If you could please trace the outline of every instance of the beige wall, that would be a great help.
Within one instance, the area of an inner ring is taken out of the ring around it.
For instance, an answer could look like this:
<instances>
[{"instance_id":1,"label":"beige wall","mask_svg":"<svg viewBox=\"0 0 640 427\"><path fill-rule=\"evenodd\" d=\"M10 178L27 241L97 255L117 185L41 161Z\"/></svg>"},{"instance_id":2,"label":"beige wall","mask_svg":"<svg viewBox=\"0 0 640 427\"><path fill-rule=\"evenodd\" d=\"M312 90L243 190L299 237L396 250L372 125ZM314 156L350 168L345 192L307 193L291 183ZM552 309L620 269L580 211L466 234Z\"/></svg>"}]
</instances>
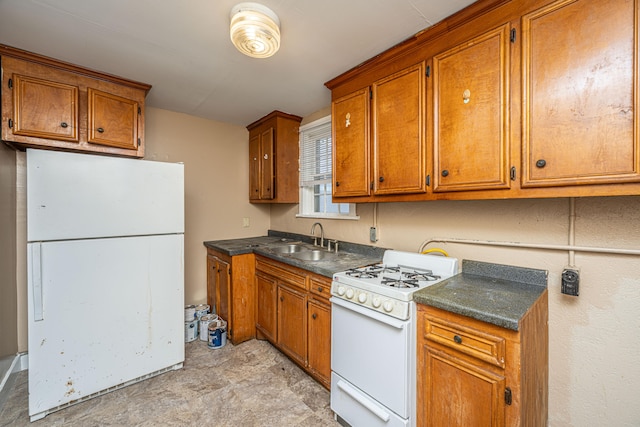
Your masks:
<instances>
[{"instance_id":1,"label":"beige wall","mask_svg":"<svg viewBox=\"0 0 640 427\"><path fill-rule=\"evenodd\" d=\"M456 244L433 244L428 247L442 247L455 257L549 270L550 400L550 426L640 426L640 340L637 335L640 328L640 257L634 256L576 253L575 263L581 270L580 297L571 297L560 294L560 273L568 263L568 253L564 251L513 249ZM326 237L367 244L376 209L380 241L376 245L416 252L423 241L435 237L520 242L564 245L568 243L570 199L543 199L538 200L464 201L440 201L412 203L363 204L357 206L360 221L322 220ZM640 197L576 198L576 245L640 249ZM272 207L271 224L273 229L308 233L313 220L295 218L295 207Z\"/></svg>"},{"instance_id":2,"label":"beige wall","mask_svg":"<svg viewBox=\"0 0 640 427\"><path fill-rule=\"evenodd\" d=\"M185 302L195 304L206 302L206 251L202 241L265 235L269 227L270 205L253 205L248 202L248 132L245 127L207 120L165 110L147 108L145 119L146 159L173 162L183 162L185 166ZM249 218L249 228L242 227L244 217Z\"/></svg>"}]
</instances>

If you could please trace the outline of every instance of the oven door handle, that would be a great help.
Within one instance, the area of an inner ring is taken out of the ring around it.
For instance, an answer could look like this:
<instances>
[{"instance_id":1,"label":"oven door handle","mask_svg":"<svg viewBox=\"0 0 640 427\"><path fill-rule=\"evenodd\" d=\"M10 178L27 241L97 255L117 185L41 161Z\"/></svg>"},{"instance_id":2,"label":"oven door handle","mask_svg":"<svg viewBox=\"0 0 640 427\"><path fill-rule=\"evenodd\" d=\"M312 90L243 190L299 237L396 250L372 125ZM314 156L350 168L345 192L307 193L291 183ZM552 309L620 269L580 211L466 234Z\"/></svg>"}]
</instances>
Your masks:
<instances>
[{"instance_id":1,"label":"oven door handle","mask_svg":"<svg viewBox=\"0 0 640 427\"><path fill-rule=\"evenodd\" d=\"M386 423L390 420L390 415L382 409L376 405L362 397L355 388L351 386L347 383L339 379L337 386L340 390L349 396L379 418Z\"/></svg>"},{"instance_id":2,"label":"oven door handle","mask_svg":"<svg viewBox=\"0 0 640 427\"><path fill-rule=\"evenodd\" d=\"M336 297L332 297L329 302L372 319L389 326L399 329L403 329L407 326L407 321L394 318L376 311L372 309L363 307Z\"/></svg>"}]
</instances>

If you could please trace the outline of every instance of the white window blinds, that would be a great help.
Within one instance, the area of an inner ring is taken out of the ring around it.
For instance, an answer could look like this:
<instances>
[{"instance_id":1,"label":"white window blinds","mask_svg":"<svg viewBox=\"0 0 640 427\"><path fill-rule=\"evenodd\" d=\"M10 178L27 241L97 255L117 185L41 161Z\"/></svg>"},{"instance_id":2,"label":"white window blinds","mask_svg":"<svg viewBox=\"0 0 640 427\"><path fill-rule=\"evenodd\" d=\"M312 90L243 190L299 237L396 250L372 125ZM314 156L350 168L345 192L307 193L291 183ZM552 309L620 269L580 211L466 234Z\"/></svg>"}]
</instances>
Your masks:
<instances>
[{"instance_id":1,"label":"white window blinds","mask_svg":"<svg viewBox=\"0 0 640 427\"><path fill-rule=\"evenodd\" d=\"M331 122L327 121L309 130L303 132L301 140L300 153L300 185L304 187L322 184L331 183L332 164L331 141Z\"/></svg>"},{"instance_id":2,"label":"white window blinds","mask_svg":"<svg viewBox=\"0 0 640 427\"><path fill-rule=\"evenodd\" d=\"M345 203L332 203L332 149L331 126L331 115L300 127L300 156L299 160L300 172L300 193L299 216L303 216L319 218L333 218L356 219L355 204Z\"/></svg>"}]
</instances>

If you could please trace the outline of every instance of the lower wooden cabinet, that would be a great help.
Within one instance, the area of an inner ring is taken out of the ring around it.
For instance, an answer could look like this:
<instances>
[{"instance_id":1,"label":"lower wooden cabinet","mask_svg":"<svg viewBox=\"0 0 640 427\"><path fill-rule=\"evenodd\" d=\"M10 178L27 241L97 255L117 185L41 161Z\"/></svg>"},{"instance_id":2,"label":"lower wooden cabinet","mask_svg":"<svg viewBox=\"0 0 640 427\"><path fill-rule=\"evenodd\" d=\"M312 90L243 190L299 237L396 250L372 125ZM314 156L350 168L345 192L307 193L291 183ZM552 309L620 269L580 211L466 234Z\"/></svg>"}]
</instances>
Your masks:
<instances>
[{"instance_id":1,"label":"lower wooden cabinet","mask_svg":"<svg viewBox=\"0 0 640 427\"><path fill-rule=\"evenodd\" d=\"M256 272L256 326L257 332L267 339L271 342L276 342L277 338L277 280L273 277Z\"/></svg>"},{"instance_id":2,"label":"lower wooden cabinet","mask_svg":"<svg viewBox=\"0 0 640 427\"><path fill-rule=\"evenodd\" d=\"M431 307L418 305L418 356L417 426L440 426L522 426L541 427L547 425L548 407L548 328L547 324L548 300L546 291L520 322L519 331L514 331Z\"/></svg>"},{"instance_id":3,"label":"lower wooden cabinet","mask_svg":"<svg viewBox=\"0 0 640 427\"><path fill-rule=\"evenodd\" d=\"M307 324L307 298L306 291L298 291L283 284L279 284L278 289L277 320L277 343L280 349L293 359L302 365L306 364L307 354L307 332L306 328Z\"/></svg>"},{"instance_id":4,"label":"lower wooden cabinet","mask_svg":"<svg viewBox=\"0 0 640 427\"><path fill-rule=\"evenodd\" d=\"M258 255L256 259L256 330L258 339L266 339L288 356L328 389L330 388L331 322L331 308L329 303L331 279L311 272L284 264Z\"/></svg>"},{"instance_id":5,"label":"lower wooden cabinet","mask_svg":"<svg viewBox=\"0 0 640 427\"><path fill-rule=\"evenodd\" d=\"M215 312L227 322L227 337L232 343L237 344L255 338L256 321L254 308L256 294L254 285L255 271L255 255L251 254L232 256L207 248L207 301L210 306L215 308Z\"/></svg>"},{"instance_id":6,"label":"lower wooden cabinet","mask_svg":"<svg viewBox=\"0 0 640 427\"><path fill-rule=\"evenodd\" d=\"M315 300L308 300L307 321L308 359L307 367L311 374L326 387L330 388L331 362L331 308L329 304Z\"/></svg>"}]
</instances>

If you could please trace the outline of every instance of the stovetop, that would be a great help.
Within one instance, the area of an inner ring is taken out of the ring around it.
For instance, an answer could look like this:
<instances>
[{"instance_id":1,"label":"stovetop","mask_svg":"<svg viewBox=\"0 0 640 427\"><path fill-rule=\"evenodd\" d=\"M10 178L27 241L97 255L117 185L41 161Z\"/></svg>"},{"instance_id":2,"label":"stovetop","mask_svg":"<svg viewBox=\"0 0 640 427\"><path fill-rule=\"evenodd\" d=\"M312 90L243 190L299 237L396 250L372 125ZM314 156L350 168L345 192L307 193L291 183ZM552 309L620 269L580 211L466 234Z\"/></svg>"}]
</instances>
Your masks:
<instances>
[{"instance_id":1,"label":"stovetop","mask_svg":"<svg viewBox=\"0 0 640 427\"><path fill-rule=\"evenodd\" d=\"M456 274L458 267L458 259L431 255L423 255L415 253L387 250L384 255L382 263L359 267L334 274L333 281L359 289L366 290L372 293L407 301L411 300L411 296L415 291L439 282Z\"/></svg>"},{"instance_id":2,"label":"stovetop","mask_svg":"<svg viewBox=\"0 0 640 427\"><path fill-rule=\"evenodd\" d=\"M331 291L332 296L362 306L402 319L410 318L410 304L416 291L423 288L440 282L455 275L458 270L458 260L454 258L398 251L387 250L384 255L382 263L369 265L340 272L334 274Z\"/></svg>"}]
</instances>

